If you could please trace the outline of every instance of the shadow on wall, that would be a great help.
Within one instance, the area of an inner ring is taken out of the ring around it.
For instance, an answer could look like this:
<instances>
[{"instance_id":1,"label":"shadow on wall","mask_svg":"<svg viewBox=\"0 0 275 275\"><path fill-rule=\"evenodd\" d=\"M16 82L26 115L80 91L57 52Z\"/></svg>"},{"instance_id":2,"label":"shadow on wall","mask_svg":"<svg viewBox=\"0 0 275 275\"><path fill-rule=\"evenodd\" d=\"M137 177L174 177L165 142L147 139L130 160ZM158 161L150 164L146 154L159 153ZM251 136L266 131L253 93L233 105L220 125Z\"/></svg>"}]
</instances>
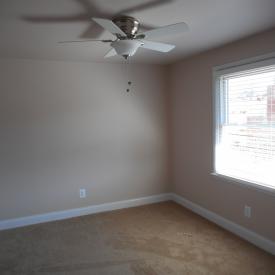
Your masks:
<instances>
[{"instance_id":1,"label":"shadow on wall","mask_svg":"<svg viewBox=\"0 0 275 275\"><path fill-rule=\"evenodd\" d=\"M47 16L43 15L25 15L20 17L20 19L28 22L36 24L43 23L62 23L87 22L88 26L80 35L79 38L98 38L102 34L104 30L100 26L90 20L93 17L104 18L112 20L115 17L121 15L130 15L137 12L148 10L174 2L174 0L153 0L141 3L140 4L136 1L138 4L119 11L115 13L110 13L105 11L94 2L87 0L73 0L77 3L83 8L83 12L75 14L63 15L57 15L53 16L51 15ZM147 24L142 24L140 28L144 31L154 28L154 26Z\"/></svg>"}]
</instances>

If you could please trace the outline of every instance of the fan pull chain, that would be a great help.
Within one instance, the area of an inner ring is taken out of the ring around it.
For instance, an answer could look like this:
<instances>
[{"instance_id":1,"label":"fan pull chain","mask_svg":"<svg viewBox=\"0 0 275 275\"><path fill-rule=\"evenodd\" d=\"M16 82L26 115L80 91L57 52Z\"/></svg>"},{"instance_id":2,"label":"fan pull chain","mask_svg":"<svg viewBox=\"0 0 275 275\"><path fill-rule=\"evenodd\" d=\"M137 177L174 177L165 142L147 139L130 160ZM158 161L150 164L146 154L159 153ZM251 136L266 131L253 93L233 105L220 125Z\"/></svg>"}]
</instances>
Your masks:
<instances>
[{"instance_id":1,"label":"fan pull chain","mask_svg":"<svg viewBox=\"0 0 275 275\"><path fill-rule=\"evenodd\" d=\"M126 92L130 92L130 90L132 82L130 79L131 77L131 69L130 62L130 58L129 55L125 61L125 66L126 70L125 75L127 80L128 80L127 84L128 86L126 90Z\"/></svg>"}]
</instances>

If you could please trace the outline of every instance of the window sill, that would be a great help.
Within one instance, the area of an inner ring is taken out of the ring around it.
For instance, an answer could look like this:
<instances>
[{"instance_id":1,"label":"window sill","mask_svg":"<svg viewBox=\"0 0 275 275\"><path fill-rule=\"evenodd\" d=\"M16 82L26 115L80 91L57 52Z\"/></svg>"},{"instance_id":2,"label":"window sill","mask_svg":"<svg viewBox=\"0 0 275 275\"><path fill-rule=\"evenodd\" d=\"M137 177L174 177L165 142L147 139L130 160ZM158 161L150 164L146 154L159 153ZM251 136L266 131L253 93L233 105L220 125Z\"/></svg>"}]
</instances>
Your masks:
<instances>
[{"instance_id":1,"label":"window sill","mask_svg":"<svg viewBox=\"0 0 275 275\"><path fill-rule=\"evenodd\" d=\"M266 193L270 195L275 196L275 188L273 188L255 183L235 178L225 175L219 174L215 172L212 172L211 175L219 178L225 181L230 184L235 184L244 188L249 188L258 191Z\"/></svg>"}]
</instances>

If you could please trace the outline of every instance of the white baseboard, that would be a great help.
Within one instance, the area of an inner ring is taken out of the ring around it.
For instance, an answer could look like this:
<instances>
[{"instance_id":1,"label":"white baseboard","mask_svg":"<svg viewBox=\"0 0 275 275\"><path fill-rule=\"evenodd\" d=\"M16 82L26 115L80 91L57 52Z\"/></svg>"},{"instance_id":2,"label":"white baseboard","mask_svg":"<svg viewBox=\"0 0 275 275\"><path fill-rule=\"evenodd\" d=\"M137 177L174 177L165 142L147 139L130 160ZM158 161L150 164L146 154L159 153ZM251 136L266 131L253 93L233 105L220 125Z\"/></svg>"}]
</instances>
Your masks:
<instances>
[{"instance_id":1,"label":"white baseboard","mask_svg":"<svg viewBox=\"0 0 275 275\"><path fill-rule=\"evenodd\" d=\"M185 207L222 227L259 247L270 253L275 255L275 242L265 238L260 235L218 215L217 214L202 207L174 193L164 193L162 194L156 195L121 201L89 206L87 207L59 211L36 215L0 221L0 230L8 229L41 223L71 218L86 215L109 211L126 208L161 202L171 200Z\"/></svg>"},{"instance_id":2,"label":"white baseboard","mask_svg":"<svg viewBox=\"0 0 275 275\"><path fill-rule=\"evenodd\" d=\"M155 203L171 200L172 194L168 193L164 193L162 194L156 195L138 198L120 201L89 206L87 207L72 209L41 214L19 218L17 218L0 221L0 230L2 230L20 227L30 225L47 222L66 219L85 215L92 214L109 211L126 208L138 206Z\"/></svg>"},{"instance_id":3,"label":"white baseboard","mask_svg":"<svg viewBox=\"0 0 275 275\"><path fill-rule=\"evenodd\" d=\"M211 221L229 231L250 242L268 252L275 255L275 242L265 238L258 234L248 229L222 217L217 214L202 207L176 194L172 194L172 200L177 203L187 208L201 216Z\"/></svg>"}]
</instances>

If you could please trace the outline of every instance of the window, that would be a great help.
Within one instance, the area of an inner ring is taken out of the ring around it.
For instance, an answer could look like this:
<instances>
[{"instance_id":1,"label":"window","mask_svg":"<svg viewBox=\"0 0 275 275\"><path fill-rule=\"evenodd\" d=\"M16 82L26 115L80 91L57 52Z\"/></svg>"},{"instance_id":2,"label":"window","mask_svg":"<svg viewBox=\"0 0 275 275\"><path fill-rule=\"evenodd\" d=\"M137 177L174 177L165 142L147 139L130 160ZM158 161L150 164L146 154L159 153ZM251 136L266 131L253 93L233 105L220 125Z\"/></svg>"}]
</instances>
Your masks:
<instances>
[{"instance_id":1,"label":"window","mask_svg":"<svg viewBox=\"0 0 275 275\"><path fill-rule=\"evenodd\" d=\"M222 67L214 71L215 83L215 137L214 160L215 158L214 168L216 174L230 177L270 189L275 190L275 57L268 59L235 66L227 67Z\"/></svg>"}]
</instances>

